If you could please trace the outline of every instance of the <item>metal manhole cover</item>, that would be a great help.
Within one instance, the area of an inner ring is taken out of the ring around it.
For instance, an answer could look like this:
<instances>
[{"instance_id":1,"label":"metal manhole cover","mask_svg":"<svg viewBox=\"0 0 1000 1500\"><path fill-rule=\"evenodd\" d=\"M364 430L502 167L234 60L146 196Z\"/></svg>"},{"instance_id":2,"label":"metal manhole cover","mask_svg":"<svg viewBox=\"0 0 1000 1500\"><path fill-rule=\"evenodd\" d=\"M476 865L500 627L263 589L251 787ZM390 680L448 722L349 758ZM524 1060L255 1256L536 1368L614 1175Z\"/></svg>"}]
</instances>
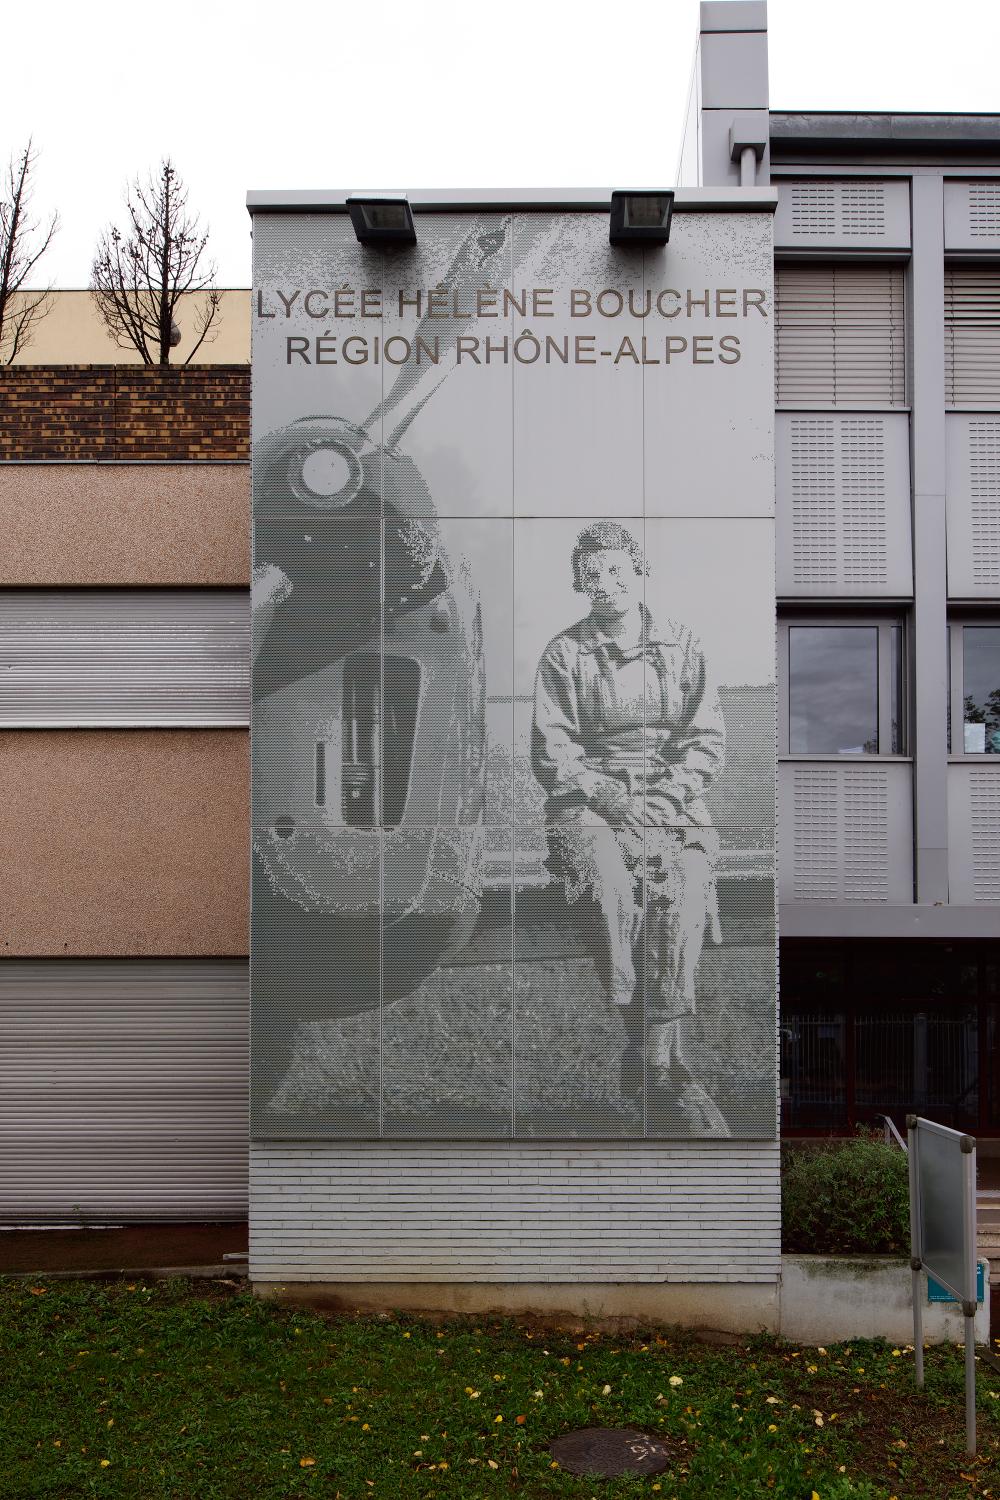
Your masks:
<instances>
[{"instance_id":1,"label":"metal manhole cover","mask_svg":"<svg viewBox=\"0 0 1000 1500\"><path fill-rule=\"evenodd\" d=\"M597 1428L579 1430L562 1435L551 1442L550 1453L567 1473L611 1478L627 1474L652 1475L663 1473L670 1464L671 1456L666 1443L637 1430Z\"/></svg>"}]
</instances>

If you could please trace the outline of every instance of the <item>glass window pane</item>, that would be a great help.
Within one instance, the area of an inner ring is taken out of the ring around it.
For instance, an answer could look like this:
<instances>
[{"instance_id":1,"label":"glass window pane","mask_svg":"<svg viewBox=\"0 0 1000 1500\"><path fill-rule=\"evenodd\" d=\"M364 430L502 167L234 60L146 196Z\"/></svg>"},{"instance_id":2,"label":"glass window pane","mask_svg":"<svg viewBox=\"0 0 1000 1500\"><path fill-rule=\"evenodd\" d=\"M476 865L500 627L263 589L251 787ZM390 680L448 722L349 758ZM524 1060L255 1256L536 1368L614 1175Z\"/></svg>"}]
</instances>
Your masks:
<instances>
[{"instance_id":1,"label":"glass window pane","mask_svg":"<svg viewBox=\"0 0 1000 1500\"><path fill-rule=\"evenodd\" d=\"M793 754L878 754L878 631L876 626L795 626L789 628L789 752Z\"/></svg>"},{"instance_id":2,"label":"glass window pane","mask_svg":"<svg viewBox=\"0 0 1000 1500\"><path fill-rule=\"evenodd\" d=\"M895 625L890 628L890 686L891 700L890 704L891 738L890 754L905 754L904 718L903 713L903 658L902 654L903 632L901 626Z\"/></svg>"},{"instance_id":3,"label":"glass window pane","mask_svg":"<svg viewBox=\"0 0 1000 1500\"><path fill-rule=\"evenodd\" d=\"M964 754L981 753L1000 754L1000 627L979 627L965 626L963 632Z\"/></svg>"}]
</instances>

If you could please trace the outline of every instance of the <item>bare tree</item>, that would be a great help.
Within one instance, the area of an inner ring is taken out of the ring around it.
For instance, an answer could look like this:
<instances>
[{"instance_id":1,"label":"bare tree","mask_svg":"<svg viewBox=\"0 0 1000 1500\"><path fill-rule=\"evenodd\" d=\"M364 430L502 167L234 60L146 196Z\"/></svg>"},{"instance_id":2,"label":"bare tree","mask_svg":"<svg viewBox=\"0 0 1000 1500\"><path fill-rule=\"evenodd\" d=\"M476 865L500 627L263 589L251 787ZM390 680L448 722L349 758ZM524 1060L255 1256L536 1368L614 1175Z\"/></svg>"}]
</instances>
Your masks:
<instances>
[{"instance_id":1,"label":"bare tree","mask_svg":"<svg viewBox=\"0 0 1000 1500\"><path fill-rule=\"evenodd\" d=\"M50 288L31 290L26 287L26 281L49 246L58 227L58 215L54 212L48 221L37 220L31 213L31 179L37 156L30 139L20 156L10 160L0 199L0 363L11 363L30 342L34 327L51 309Z\"/></svg>"},{"instance_id":2,"label":"bare tree","mask_svg":"<svg viewBox=\"0 0 1000 1500\"><path fill-rule=\"evenodd\" d=\"M182 336L176 317L182 299L191 298L194 345L183 362L189 363L203 343L217 336L221 296L215 287L216 265L206 257L208 233L201 230L198 217L187 211L187 191L169 158L164 159L156 175L151 173L144 183L137 178L126 191L127 228L110 225L100 236L91 272L91 290L108 331L120 348L135 347L145 364L166 365Z\"/></svg>"}]
</instances>

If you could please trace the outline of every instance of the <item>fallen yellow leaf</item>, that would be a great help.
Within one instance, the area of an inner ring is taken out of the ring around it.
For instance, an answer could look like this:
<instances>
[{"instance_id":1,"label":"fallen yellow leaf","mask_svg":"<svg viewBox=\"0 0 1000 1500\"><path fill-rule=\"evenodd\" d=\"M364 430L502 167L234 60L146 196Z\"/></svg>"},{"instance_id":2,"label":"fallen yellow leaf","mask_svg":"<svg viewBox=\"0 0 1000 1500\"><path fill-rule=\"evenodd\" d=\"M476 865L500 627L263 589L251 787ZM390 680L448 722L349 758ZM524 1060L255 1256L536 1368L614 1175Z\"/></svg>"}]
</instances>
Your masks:
<instances>
[{"instance_id":1,"label":"fallen yellow leaf","mask_svg":"<svg viewBox=\"0 0 1000 1500\"><path fill-rule=\"evenodd\" d=\"M316 1462L315 1457L305 1456L300 1458L299 1463L302 1468L314 1466Z\"/></svg>"}]
</instances>

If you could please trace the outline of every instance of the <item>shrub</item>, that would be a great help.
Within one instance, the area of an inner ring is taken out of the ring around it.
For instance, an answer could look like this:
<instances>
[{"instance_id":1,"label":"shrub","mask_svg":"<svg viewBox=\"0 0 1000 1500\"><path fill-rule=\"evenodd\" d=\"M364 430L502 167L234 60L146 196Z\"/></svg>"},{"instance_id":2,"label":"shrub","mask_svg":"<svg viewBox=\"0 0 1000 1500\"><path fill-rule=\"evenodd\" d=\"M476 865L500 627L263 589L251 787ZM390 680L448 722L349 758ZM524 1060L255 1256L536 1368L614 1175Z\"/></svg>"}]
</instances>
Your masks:
<instances>
[{"instance_id":1,"label":"shrub","mask_svg":"<svg viewBox=\"0 0 1000 1500\"><path fill-rule=\"evenodd\" d=\"M907 1155L896 1145L888 1146L875 1132L859 1132L857 1137L814 1147L784 1147L782 1167L782 1249L800 1253L839 1254L908 1253L909 1240L909 1211Z\"/></svg>"}]
</instances>

